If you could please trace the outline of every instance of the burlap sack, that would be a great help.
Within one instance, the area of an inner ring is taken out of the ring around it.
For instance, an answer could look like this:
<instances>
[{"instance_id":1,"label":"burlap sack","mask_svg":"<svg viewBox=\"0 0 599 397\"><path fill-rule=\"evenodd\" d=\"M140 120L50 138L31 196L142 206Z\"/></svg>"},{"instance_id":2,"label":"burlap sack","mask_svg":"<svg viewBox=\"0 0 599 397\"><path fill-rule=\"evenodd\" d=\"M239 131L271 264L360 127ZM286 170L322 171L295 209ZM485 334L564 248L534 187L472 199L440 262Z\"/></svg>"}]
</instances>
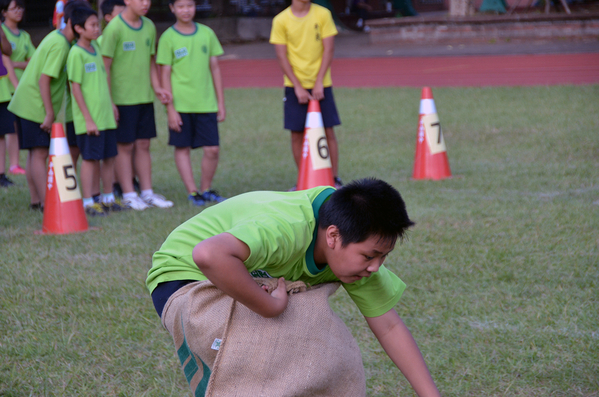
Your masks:
<instances>
[{"instance_id":1,"label":"burlap sack","mask_svg":"<svg viewBox=\"0 0 599 397\"><path fill-rule=\"evenodd\" d=\"M168 301L162 315L163 324L172 335L183 370L189 382L194 396L361 396L365 396L365 376L359 348L343 321L333 312L328 303L328 299L339 287L338 283L322 284L306 291L303 286L287 284L287 290L303 291L290 296L288 306L284 313L273 319L264 318L238 303L216 288L208 281L191 283L177 291Z\"/></svg>"}]
</instances>

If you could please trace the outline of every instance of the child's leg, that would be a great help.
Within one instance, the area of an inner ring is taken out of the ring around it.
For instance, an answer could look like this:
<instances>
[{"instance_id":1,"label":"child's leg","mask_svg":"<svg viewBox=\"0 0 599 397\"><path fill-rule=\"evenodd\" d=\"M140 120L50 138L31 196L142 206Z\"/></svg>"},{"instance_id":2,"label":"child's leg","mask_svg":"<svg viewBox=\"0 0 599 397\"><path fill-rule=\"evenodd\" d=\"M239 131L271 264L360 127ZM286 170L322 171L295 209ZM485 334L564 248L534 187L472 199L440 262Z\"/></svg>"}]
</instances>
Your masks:
<instances>
[{"instance_id":1,"label":"child's leg","mask_svg":"<svg viewBox=\"0 0 599 397\"><path fill-rule=\"evenodd\" d=\"M78 159L80 155L80 149L76 146L69 146L69 149L73 164L75 171L77 170L77 165Z\"/></svg>"},{"instance_id":2,"label":"child's leg","mask_svg":"<svg viewBox=\"0 0 599 397\"><path fill-rule=\"evenodd\" d=\"M303 131L291 131L291 145L293 157L295 162L298 169L299 170L301 164L303 144Z\"/></svg>"},{"instance_id":3,"label":"child's leg","mask_svg":"<svg viewBox=\"0 0 599 397\"><path fill-rule=\"evenodd\" d=\"M96 173L96 169L99 168L99 161L95 160L82 160L81 168L80 173L81 178L82 194L84 199L92 199L94 180L94 174Z\"/></svg>"},{"instance_id":4,"label":"child's leg","mask_svg":"<svg viewBox=\"0 0 599 397\"><path fill-rule=\"evenodd\" d=\"M332 165L332 171L334 176L337 177L338 175L338 145L336 137L334 131L334 127L325 128L325 133L329 150L330 157Z\"/></svg>"},{"instance_id":5,"label":"child's leg","mask_svg":"<svg viewBox=\"0 0 599 397\"><path fill-rule=\"evenodd\" d=\"M135 150L135 155L133 157L135 173L139 177L140 187L142 191L152 189L152 164L150 152L150 139L137 139L134 144ZM124 193L125 189L121 181L121 185L123 188ZM130 182L132 186L131 180L133 176L131 174Z\"/></svg>"},{"instance_id":6,"label":"child's leg","mask_svg":"<svg viewBox=\"0 0 599 397\"><path fill-rule=\"evenodd\" d=\"M33 204L40 203L43 205L45 200L46 182L47 177L46 168L46 161L48 157L48 148L44 147L34 147L29 150L27 161L26 172L27 181L29 186L31 202Z\"/></svg>"},{"instance_id":7,"label":"child's leg","mask_svg":"<svg viewBox=\"0 0 599 397\"><path fill-rule=\"evenodd\" d=\"M178 170L182 180L187 190L188 194L194 193L197 189L195 182L190 155L191 147L175 147L174 154L176 166Z\"/></svg>"},{"instance_id":8,"label":"child's leg","mask_svg":"<svg viewBox=\"0 0 599 397\"><path fill-rule=\"evenodd\" d=\"M219 153L219 146L205 146L203 149L203 156L201 164L201 170L202 170L200 187L202 192L210 189L212 184L213 179L218 165Z\"/></svg>"},{"instance_id":9,"label":"child's leg","mask_svg":"<svg viewBox=\"0 0 599 397\"><path fill-rule=\"evenodd\" d=\"M102 170L101 172L102 167L104 167L104 162L103 160L101 164L100 162L100 166L95 169L95 172L93 176L92 195L93 196L95 196L101 193L100 186L101 174ZM114 165L113 168L113 176L112 181L115 181L114 180ZM111 190L112 188L112 182L111 183Z\"/></svg>"},{"instance_id":10,"label":"child's leg","mask_svg":"<svg viewBox=\"0 0 599 397\"><path fill-rule=\"evenodd\" d=\"M102 183L102 190L104 194L108 194L112 193L112 189L114 181L114 173L115 157L111 157L103 160L100 170L100 176ZM99 192L99 186L98 189Z\"/></svg>"},{"instance_id":11,"label":"child's leg","mask_svg":"<svg viewBox=\"0 0 599 397\"><path fill-rule=\"evenodd\" d=\"M5 168L6 156L6 142L5 137L4 135L0 135L0 174L4 174L6 170Z\"/></svg>"},{"instance_id":12,"label":"child's leg","mask_svg":"<svg viewBox=\"0 0 599 397\"><path fill-rule=\"evenodd\" d=\"M130 193L134 191L132 180L133 176L132 161L132 154L134 146L134 143L117 143L118 153L115 163L116 173L119 183L121 186L123 193Z\"/></svg>"},{"instance_id":13,"label":"child's leg","mask_svg":"<svg viewBox=\"0 0 599 397\"><path fill-rule=\"evenodd\" d=\"M19 165L19 150L18 137L16 133L11 134L6 134L6 142L9 158L9 163L11 168L18 167Z\"/></svg>"}]
</instances>

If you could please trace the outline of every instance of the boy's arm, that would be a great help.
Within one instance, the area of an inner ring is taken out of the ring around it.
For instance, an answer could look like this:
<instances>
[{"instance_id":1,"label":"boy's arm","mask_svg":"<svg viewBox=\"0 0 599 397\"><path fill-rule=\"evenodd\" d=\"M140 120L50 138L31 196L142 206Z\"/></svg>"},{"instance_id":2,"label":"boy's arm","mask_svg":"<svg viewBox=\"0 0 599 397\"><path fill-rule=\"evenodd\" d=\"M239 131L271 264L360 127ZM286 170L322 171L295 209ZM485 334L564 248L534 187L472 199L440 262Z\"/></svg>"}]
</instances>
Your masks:
<instances>
[{"instance_id":1,"label":"boy's arm","mask_svg":"<svg viewBox=\"0 0 599 397\"><path fill-rule=\"evenodd\" d=\"M18 84L18 79L14 71L14 64L8 56L4 55L2 55L2 59L3 63L7 69L8 77L14 88L16 88Z\"/></svg>"},{"instance_id":2,"label":"boy's arm","mask_svg":"<svg viewBox=\"0 0 599 397\"><path fill-rule=\"evenodd\" d=\"M103 56L103 60L107 77L109 92L111 94L111 98L112 98L111 89L111 67L113 59L111 57Z\"/></svg>"},{"instance_id":3,"label":"boy's arm","mask_svg":"<svg viewBox=\"0 0 599 397\"><path fill-rule=\"evenodd\" d=\"M293 71L292 67L287 57L287 44L274 44L275 50L279 64L285 75L289 78L293 85L299 103L302 104L308 103L309 100L314 99L307 90L302 87L300 81L295 75Z\"/></svg>"},{"instance_id":4,"label":"boy's arm","mask_svg":"<svg viewBox=\"0 0 599 397\"><path fill-rule=\"evenodd\" d=\"M150 60L151 64L150 73L151 83L156 95L161 102L166 105L167 103L172 102L172 94L166 91L162 86L160 82L160 77L154 54L152 55Z\"/></svg>"},{"instance_id":5,"label":"boy's arm","mask_svg":"<svg viewBox=\"0 0 599 397\"><path fill-rule=\"evenodd\" d=\"M222 79L217 57L213 55L210 59L210 67L213 79L213 82L217 99L218 106L217 119L220 122L224 121L226 117L226 111L224 99L224 92L222 83Z\"/></svg>"},{"instance_id":6,"label":"boy's arm","mask_svg":"<svg viewBox=\"0 0 599 397\"><path fill-rule=\"evenodd\" d=\"M91 116L84 100L80 84L72 81L70 81L72 95L76 101L79 108L85 120L86 124L86 130L88 135L98 135L100 134L96 125Z\"/></svg>"},{"instance_id":7,"label":"boy's arm","mask_svg":"<svg viewBox=\"0 0 599 397\"><path fill-rule=\"evenodd\" d=\"M418 396L441 396L433 380L417 345L410 332L394 309L391 309L386 313L378 317L365 317L370 328L379 341L384 350L411 384Z\"/></svg>"},{"instance_id":8,"label":"boy's arm","mask_svg":"<svg viewBox=\"0 0 599 397\"><path fill-rule=\"evenodd\" d=\"M324 92L323 81L327 71L330 67L333 59L334 51L334 36L330 36L322 39L323 47L323 54L321 64L321 66L317 75L314 87L312 91L312 95L316 100L320 100L324 99Z\"/></svg>"},{"instance_id":9,"label":"boy's arm","mask_svg":"<svg viewBox=\"0 0 599 397\"><path fill-rule=\"evenodd\" d=\"M46 114L43 122L40 126L41 129L49 133L51 132L52 125L55 119L55 116L52 102L50 84L52 77L49 76L42 73L38 82L41 96Z\"/></svg>"},{"instance_id":10,"label":"boy's arm","mask_svg":"<svg viewBox=\"0 0 599 397\"><path fill-rule=\"evenodd\" d=\"M177 132L181 132L182 120L180 114L176 110L174 106L174 102L170 100L170 102L166 104L168 123L168 127L172 130ZM163 89L169 93L172 98L172 86L171 82L172 66L170 65L161 65L161 75L162 85Z\"/></svg>"},{"instance_id":11,"label":"boy's arm","mask_svg":"<svg viewBox=\"0 0 599 397\"><path fill-rule=\"evenodd\" d=\"M288 298L283 277L279 279L277 289L270 294L263 290L252 278L243 262L250 256L250 249L245 243L228 233L222 233L198 243L193 250L193 260L205 276L219 289L263 317L277 317L287 308Z\"/></svg>"},{"instance_id":12,"label":"boy's arm","mask_svg":"<svg viewBox=\"0 0 599 397\"><path fill-rule=\"evenodd\" d=\"M0 29L0 46L2 54L4 54L10 56L12 53L12 48L10 43L7 38L3 29Z\"/></svg>"}]
</instances>

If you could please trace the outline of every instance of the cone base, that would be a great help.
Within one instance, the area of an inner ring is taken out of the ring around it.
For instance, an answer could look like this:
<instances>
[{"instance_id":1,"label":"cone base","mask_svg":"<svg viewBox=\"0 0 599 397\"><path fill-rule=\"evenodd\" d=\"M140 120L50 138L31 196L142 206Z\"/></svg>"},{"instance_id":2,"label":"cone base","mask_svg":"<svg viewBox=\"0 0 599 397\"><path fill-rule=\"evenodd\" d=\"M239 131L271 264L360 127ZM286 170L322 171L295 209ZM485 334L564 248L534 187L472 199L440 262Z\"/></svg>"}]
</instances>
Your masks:
<instances>
[{"instance_id":1,"label":"cone base","mask_svg":"<svg viewBox=\"0 0 599 397\"><path fill-rule=\"evenodd\" d=\"M52 205L47 204L44 208L44 216L41 234L66 234L84 232L88 230L88 224L83 205L81 200L76 200L63 203L60 203L58 198L54 198Z\"/></svg>"}]
</instances>

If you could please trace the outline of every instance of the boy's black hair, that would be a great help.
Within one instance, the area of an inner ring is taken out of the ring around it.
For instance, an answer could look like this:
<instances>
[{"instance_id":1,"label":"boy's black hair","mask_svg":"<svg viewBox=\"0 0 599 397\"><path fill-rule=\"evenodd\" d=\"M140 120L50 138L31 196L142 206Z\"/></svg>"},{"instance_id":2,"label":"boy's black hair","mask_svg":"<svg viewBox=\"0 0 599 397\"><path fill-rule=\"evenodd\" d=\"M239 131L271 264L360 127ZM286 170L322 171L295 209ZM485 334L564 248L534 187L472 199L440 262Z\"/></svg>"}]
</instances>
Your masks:
<instances>
[{"instance_id":1,"label":"boy's black hair","mask_svg":"<svg viewBox=\"0 0 599 397\"><path fill-rule=\"evenodd\" d=\"M121 6L125 7L126 6L124 2L124 0L104 0L101 5L101 9L102 15L108 15L112 13L114 9L115 6Z\"/></svg>"},{"instance_id":2,"label":"boy's black hair","mask_svg":"<svg viewBox=\"0 0 599 397\"><path fill-rule=\"evenodd\" d=\"M404 237L406 230L415 224L409 218L402 197L396 189L384 181L374 178L366 178L353 181L334 192L326 202L321 205L319 212L319 228L324 229L332 225L336 226L339 230L342 246L344 247L351 243L360 243L373 236L393 242Z\"/></svg>"},{"instance_id":3,"label":"boy's black hair","mask_svg":"<svg viewBox=\"0 0 599 397\"><path fill-rule=\"evenodd\" d=\"M71 17L71 25L73 29L74 35L78 40L80 36L75 29L75 26L79 26L85 29L84 25L91 15L96 15L97 17L97 12L91 8L87 7L79 7L72 10Z\"/></svg>"},{"instance_id":4,"label":"boy's black hair","mask_svg":"<svg viewBox=\"0 0 599 397\"><path fill-rule=\"evenodd\" d=\"M170 5L174 4L177 0L169 0L168 3ZM197 4L197 0L193 0L195 4L196 2Z\"/></svg>"},{"instance_id":5,"label":"boy's black hair","mask_svg":"<svg viewBox=\"0 0 599 397\"><path fill-rule=\"evenodd\" d=\"M64 19L65 23L69 23L68 22L72 17L74 10L82 8L93 10L88 2L84 0L72 0L67 2L64 8L63 15L64 13ZM74 26L74 24L70 25Z\"/></svg>"}]
</instances>

